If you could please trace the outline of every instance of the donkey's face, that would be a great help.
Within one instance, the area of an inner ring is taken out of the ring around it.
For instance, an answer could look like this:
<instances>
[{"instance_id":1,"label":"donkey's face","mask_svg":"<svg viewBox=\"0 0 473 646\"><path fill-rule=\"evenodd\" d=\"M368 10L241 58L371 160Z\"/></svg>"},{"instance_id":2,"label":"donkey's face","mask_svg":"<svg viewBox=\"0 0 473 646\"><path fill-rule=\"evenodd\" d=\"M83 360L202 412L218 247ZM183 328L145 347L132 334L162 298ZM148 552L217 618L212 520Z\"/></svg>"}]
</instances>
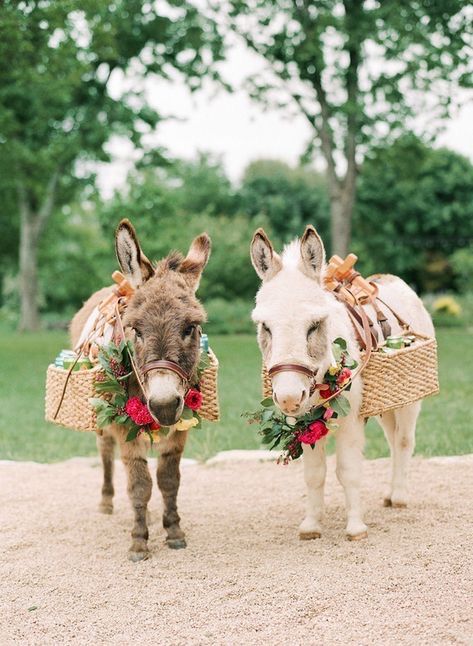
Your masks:
<instances>
[{"instance_id":1,"label":"donkey's face","mask_svg":"<svg viewBox=\"0 0 473 646\"><path fill-rule=\"evenodd\" d=\"M322 286L322 276L325 260L323 243L313 227L308 226L300 242L296 241L287 247L281 258L275 251L264 231L260 229L255 233L251 246L252 263L263 282L256 298L256 305L252 315L258 329L258 340L267 369L278 364L298 364L311 368L320 383L333 358L330 344L328 315L331 301ZM309 407L311 378L298 372L288 371L276 374L272 379L274 401L285 414L294 415L304 414Z\"/></svg>"},{"instance_id":2,"label":"donkey's face","mask_svg":"<svg viewBox=\"0 0 473 646\"><path fill-rule=\"evenodd\" d=\"M206 319L205 311L195 295L202 272L208 260L211 243L207 234L200 235L193 242L186 257L174 252L153 267L141 250L133 226L126 220L122 220L116 232L116 252L122 270L136 291L130 300L123 321L127 338L133 340L137 365L140 370L150 361L165 360L173 362L189 375L195 372L200 357L200 326ZM177 374L168 370L154 369L143 375L145 394L150 412L161 425L169 426L177 422L182 413L187 383Z\"/></svg>"}]
</instances>

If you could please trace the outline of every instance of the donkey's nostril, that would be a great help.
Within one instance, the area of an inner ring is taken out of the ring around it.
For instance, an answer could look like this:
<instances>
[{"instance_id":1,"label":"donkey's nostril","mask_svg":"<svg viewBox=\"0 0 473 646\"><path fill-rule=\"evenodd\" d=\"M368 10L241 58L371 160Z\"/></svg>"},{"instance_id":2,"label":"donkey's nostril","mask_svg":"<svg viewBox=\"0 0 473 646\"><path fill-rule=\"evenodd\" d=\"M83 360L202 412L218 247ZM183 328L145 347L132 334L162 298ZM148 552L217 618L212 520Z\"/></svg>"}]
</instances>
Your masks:
<instances>
[{"instance_id":1,"label":"donkey's nostril","mask_svg":"<svg viewBox=\"0 0 473 646\"><path fill-rule=\"evenodd\" d=\"M162 400L155 397L150 397L148 404L151 412L160 424L164 426L171 426L177 422L181 411L182 397L178 396L165 401Z\"/></svg>"},{"instance_id":2,"label":"donkey's nostril","mask_svg":"<svg viewBox=\"0 0 473 646\"><path fill-rule=\"evenodd\" d=\"M303 402L306 397L306 392L305 388L302 392L301 397L299 403L300 405Z\"/></svg>"}]
</instances>

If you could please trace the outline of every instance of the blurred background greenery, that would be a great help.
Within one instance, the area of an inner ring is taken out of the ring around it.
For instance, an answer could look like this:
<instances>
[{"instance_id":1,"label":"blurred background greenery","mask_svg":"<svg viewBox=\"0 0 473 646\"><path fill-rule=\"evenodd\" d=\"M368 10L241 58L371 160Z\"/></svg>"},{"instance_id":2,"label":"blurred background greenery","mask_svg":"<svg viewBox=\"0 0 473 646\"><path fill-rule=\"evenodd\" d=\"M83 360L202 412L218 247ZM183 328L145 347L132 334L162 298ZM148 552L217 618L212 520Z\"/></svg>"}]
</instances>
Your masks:
<instances>
[{"instance_id":1,"label":"blurred background greenery","mask_svg":"<svg viewBox=\"0 0 473 646\"><path fill-rule=\"evenodd\" d=\"M254 229L263 225L278 247L300 234L308 222L318 228L329 251L357 253L361 273L388 272L400 275L422 295L439 329L443 394L425 405L419 449L426 454L471 452L473 448L468 428L471 369L473 238L473 165L469 158L437 144L437 137L471 86L471 3L458 0L387 2L352 0L308 3L265 0L210 2L119 0L13 1L0 4L0 321L2 375L0 437L0 457L48 460L93 451L92 438L54 429L41 422L43 375L46 365L67 342L65 330L72 314L93 291L107 283L114 268L113 234L118 220L126 215L135 225L147 256L158 259L174 248L185 251L192 238L205 229L213 239L213 252L199 292L209 314L207 329L222 360L223 423L194 435L188 450L202 458L222 448L255 447L259 441L238 417L241 411L255 406L259 392L259 357L249 316L258 283L247 254ZM258 105L305 118L310 134L297 165L273 158L250 161L236 182L218 155L197 151L192 159L179 159L159 143L160 126L169 118L147 101L146 82L155 79L180 84L196 94L208 83L219 92L245 91ZM97 184L98 165L114 165L110 144L122 139L133 147L133 165L125 183L110 194ZM250 74L237 89L221 70L237 38L265 64L262 74ZM385 454L377 432L367 447L370 456ZM430 114L420 128L417 119L423 111Z\"/></svg>"}]
</instances>

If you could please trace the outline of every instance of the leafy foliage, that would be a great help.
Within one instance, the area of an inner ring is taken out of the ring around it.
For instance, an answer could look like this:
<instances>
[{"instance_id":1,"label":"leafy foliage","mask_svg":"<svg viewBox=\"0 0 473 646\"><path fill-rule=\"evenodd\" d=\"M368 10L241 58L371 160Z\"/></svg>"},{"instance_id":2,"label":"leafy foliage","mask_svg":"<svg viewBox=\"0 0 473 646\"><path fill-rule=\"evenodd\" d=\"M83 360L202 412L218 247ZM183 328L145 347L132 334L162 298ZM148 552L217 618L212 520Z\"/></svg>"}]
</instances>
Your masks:
<instances>
[{"instance_id":1,"label":"leafy foliage","mask_svg":"<svg viewBox=\"0 0 473 646\"><path fill-rule=\"evenodd\" d=\"M387 272L397 274L423 291L433 291L452 285L453 279L448 257L457 249L467 247L473 239L473 166L467 159L456 153L445 149L433 150L412 135L398 139L392 146L377 148L365 161L359 183L358 196L354 219L355 246L366 272Z\"/></svg>"},{"instance_id":2,"label":"leafy foliage","mask_svg":"<svg viewBox=\"0 0 473 646\"><path fill-rule=\"evenodd\" d=\"M89 196L95 180L90 161L109 161L107 143L115 136L127 138L141 154L141 162L162 161L162 150L147 148L146 137L154 131L161 117L146 99L144 78L156 75L162 78L184 78L192 89L197 89L203 77L216 77L212 64L221 57L221 40L214 23L203 17L193 5L185 0L170 0L152 4L141 0L63 0L59 2L51 0L17 2L7 0L0 4L0 173L9 188L9 216L16 221L11 231L20 236L23 250L20 254L22 301L25 327L36 327L37 305L36 271L38 243L54 208L71 202L81 188L88 188Z\"/></svg>"},{"instance_id":3,"label":"leafy foliage","mask_svg":"<svg viewBox=\"0 0 473 646\"><path fill-rule=\"evenodd\" d=\"M342 338L336 338L332 344L332 350L337 364L331 365L324 376L323 384L318 387L320 393L319 400L309 411L298 417L286 416L275 406L272 396L261 401L261 408L255 412L244 414L250 424L257 424L264 445L269 445L270 451L280 445L283 451L279 461L287 465L290 460L299 458L303 452L303 444L307 444L314 448L315 443L327 435L329 431L335 431L338 426L336 419L341 416L347 416L350 411L350 402L342 392L351 390L351 370L356 368L357 362L348 354L346 341Z\"/></svg>"},{"instance_id":4,"label":"leafy foliage","mask_svg":"<svg viewBox=\"0 0 473 646\"><path fill-rule=\"evenodd\" d=\"M315 223L326 244L330 244L329 215L329 203L325 179L319 174L305 167L291 168L283 162L271 160L259 160L250 164L245 171L241 187L237 195L239 209L252 218L262 214L268 218L278 239L285 242L300 234L308 223Z\"/></svg>"},{"instance_id":5,"label":"leafy foliage","mask_svg":"<svg viewBox=\"0 0 473 646\"><path fill-rule=\"evenodd\" d=\"M245 43L268 63L261 73L248 79L251 96L264 104L281 107L291 114L300 113L312 129L305 156L310 158L315 151L322 156L326 165L331 207L332 250L342 255L347 252L351 233L351 218L356 189L357 168L363 156L372 145L391 137L397 137L411 128L415 117L421 112L429 116L430 129L449 114L458 96L457 87L472 87L471 30L471 7L468 0L405 1L369 2L362 0L325 0L321 2L274 0L227 0L226 26L242 37ZM221 13L220 2L215 12Z\"/></svg>"}]
</instances>

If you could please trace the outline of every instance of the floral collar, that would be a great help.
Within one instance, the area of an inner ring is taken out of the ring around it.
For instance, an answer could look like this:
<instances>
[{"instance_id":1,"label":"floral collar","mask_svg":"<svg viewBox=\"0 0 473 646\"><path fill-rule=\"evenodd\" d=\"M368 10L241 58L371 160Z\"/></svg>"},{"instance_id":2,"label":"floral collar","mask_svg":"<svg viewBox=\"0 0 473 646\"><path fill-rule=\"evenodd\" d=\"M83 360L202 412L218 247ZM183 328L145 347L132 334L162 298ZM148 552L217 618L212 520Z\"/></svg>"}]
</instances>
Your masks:
<instances>
[{"instance_id":1,"label":"floral collar","mask_svg":"<svg viewBox=\"0 0 473 646\"><path fill-rule=\"evenodd\" d=\"M128 390L129 378L133 373L130 356L133 352L131 341L122 341L118 343L112 342L100 348L98 359L103 370L96 379L95 386L96 393L102 397L91 398L90 402L96 411L98 428L103 428L111 424L118 424L128 429L126 441L131 441L141 434L146 433L152 442L159 440L159 434L166 436L171 427L161 427L153 418L146 404L137 396L130 397ZM199 428L201 424L201 418L198 412L202 405L202 394L199 388L199 383L202 373L208 365L208 357L203 351L197 370L197 383L187 392L181 417L172 428L179 431L186 431L194 427Z\"/></svg>"},{"instance_id":2,"label":"floral collar","mask_svg":"<svg viewBox=\"0 0 473 646\"><path fill-rule=\"evenodd\" d=\"M271 450L281 445L282 453L277 463L288 464L290 460L296 459L302 455L304 443L314 448L315 444L330 432L334 432L338 427L337 418L348 414L350 410L350 405L349 401L342 391L349 391L351 387L352 372L359 364L348 354L346 341L342 338L338 338L333 341L332 347L335 363L331 365L325 374L323 384L318 386L319 401L306 414L299 417L286 416L275 406L272 396L261 401L261 408L255 412L245 414L250 424L256 424L263 438L261 443L269 445Z\"/></svg>"}]
</instances>

